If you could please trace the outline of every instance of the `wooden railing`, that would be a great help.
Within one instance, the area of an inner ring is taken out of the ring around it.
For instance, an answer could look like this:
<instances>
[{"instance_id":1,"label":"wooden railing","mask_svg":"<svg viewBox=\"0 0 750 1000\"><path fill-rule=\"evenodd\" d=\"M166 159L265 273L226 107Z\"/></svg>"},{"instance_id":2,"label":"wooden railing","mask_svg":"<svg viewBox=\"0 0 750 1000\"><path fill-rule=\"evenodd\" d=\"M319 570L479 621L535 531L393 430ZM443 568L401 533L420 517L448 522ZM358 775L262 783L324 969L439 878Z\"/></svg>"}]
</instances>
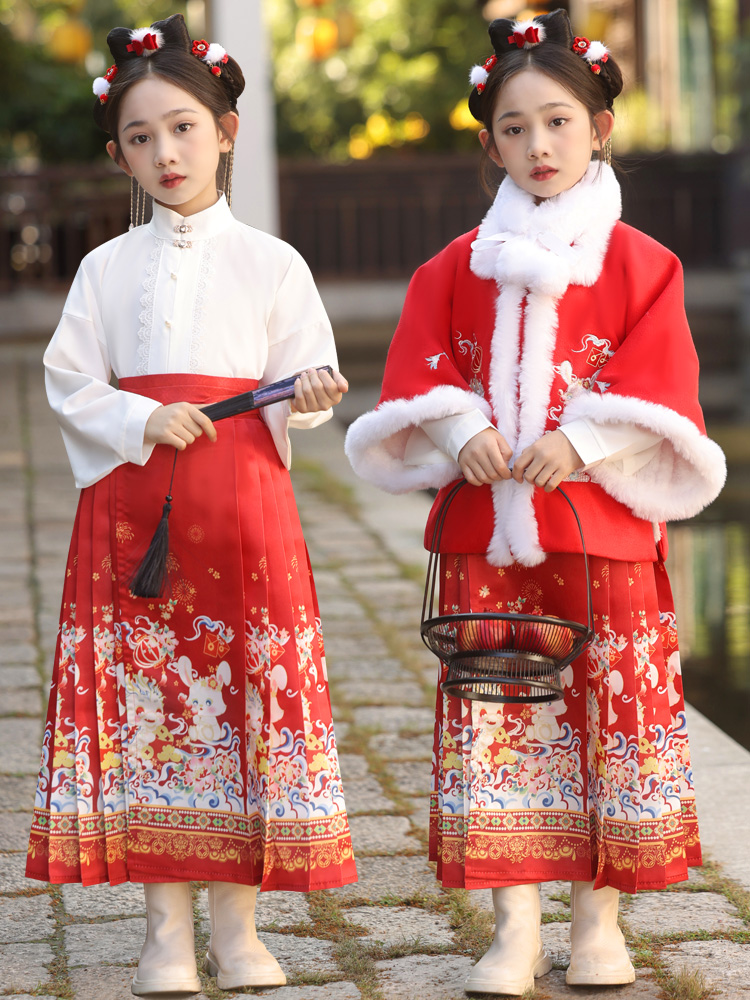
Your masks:
<instances>
[{"instance_id":1,"label":"wooden railing","mask_svg":"<svg viewBox=\"0 0 750 1000\"><path fill-rule=\"evenodd\" d=\"M478 181L477 156L445 154L374 160L338 166L309 162L282 162L279 169L282 236L303 253L317 279L346 279L405 278L454 237L476 225L490 204ZM0 173L0 294L23 288L63 288L70 283L81 257L90 249L124 231L128 225L129 189L127 178L107 166L46 168L34 174ZM748 190L741 185L742 159L708 155L688 157L670 156L646 158L622 179L625 219L675 250L687 268L725 267L748 237L750 208Z\"/></svg>"}]
</instances>

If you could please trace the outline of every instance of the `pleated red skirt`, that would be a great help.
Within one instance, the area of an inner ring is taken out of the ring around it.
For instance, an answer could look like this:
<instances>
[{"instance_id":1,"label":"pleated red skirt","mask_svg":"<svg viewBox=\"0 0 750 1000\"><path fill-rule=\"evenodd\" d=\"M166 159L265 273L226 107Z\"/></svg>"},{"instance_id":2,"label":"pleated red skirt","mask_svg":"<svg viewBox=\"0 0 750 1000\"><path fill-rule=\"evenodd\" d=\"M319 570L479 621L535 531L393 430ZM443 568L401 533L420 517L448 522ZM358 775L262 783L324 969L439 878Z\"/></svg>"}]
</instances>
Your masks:
<instances>
[{"instance_id":1,"label":"pleated red skirt","mask_svg":"<svg viewBox=\"0 0 750 1000\"><path fill-rule=\"evenodd\" d=\"M627 563L590 556L595 637L592 646L563 672L564 700L527 706L507 705L456 699L438 692L433 765L430 852L444 886L474 888L557 880L593 881L632 893L640 889L657 889L687 878L687 866L701 863L673 602L666 570L662 563ZM492 567L482 555L442 556L440 612L487 611L550 615L586 623L587 615L582 555L552 554L539 567Z\"/></svg>"},{"instance_id":2,"label":"pleated red skirt","mask_svg":"<svg viewBox=\"0 0 750 1000\"><path fill-rule=\"evenodd\" d=\"M159 520L176 452L158 445L144 468L127 463L81 493L66 571L60 625L26 875L49 882L111 883L209 879L305 892L357 881L332 724L321 628L312 574L289 478L258 411L217 423L218 443L201 438L178 455L174 478L169 553L170 584L164 599L135 599L127 587ZM256 387L252 380L173 375L123 379L120 387L167 403L187 399L201 405Z\"/></svg>"}]
</instances>

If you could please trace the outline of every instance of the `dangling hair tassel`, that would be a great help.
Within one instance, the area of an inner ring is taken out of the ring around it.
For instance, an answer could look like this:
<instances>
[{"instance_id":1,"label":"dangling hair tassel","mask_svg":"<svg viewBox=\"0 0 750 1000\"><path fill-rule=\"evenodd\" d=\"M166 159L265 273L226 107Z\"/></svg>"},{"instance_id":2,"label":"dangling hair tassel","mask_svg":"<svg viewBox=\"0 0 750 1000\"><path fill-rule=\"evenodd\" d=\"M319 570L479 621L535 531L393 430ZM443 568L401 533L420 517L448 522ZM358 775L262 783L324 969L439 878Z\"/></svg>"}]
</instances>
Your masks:
<instances>
[{"instance_id":1,"label":"dangling hair tassel","mask_svg":"<svg viewBox=\"0 0 750 1000\"><path fill-rule=\"evenodd\" d=\"M161 517L145 555L130 581L129 588L133 596L141 598L157 598L162 596L168 576L169 534L169 517L172 507L172 488L178 452L175 448L175 456L168 493L165 498Z\"/></svg>"}]
</instances>

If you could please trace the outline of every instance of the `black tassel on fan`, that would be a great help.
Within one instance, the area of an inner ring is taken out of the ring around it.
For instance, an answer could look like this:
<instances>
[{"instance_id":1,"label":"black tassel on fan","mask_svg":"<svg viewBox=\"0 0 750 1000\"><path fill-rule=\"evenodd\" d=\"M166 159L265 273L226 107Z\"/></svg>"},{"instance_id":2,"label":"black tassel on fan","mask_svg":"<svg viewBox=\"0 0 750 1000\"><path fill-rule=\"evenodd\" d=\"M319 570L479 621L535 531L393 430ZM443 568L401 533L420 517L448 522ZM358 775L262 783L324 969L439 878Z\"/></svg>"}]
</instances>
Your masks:
<instances>
[{"instance_id":1,"label":"black tassel on fan","mask_svg":"<svg viewBox=\"0 0 750 1000\"><path fill-rule=\"evenodd\" d=\"M161 517L145 555L130 581L129 588L133 596L141 598L157 598L162 596L168 576L169 530L168 520L172 507L172 488L178 452L175 448L175 456L168 494L166 495Z\"/></svg>"},{"instance_id":2,"label":"black tassel on fan","mask_svg":"<svg viewBox=\"0 0 750 1000\"><path fill-rule=\"evenodd\" d=\"M168 580L169 531L168 519L171 511L173 483L177 457L179 453L176 449L169 489L162 510L162 515L144 558L136 570L129 584L129 588L133 596L141 598L157 598L162 596ZM205 414L214 422L274 403L294 396L294 384L299 375L295 375L255 390L246 392L202 407ZM317 369L332 375L331 366L322 366Z\"/></svg>"}]
</instances>

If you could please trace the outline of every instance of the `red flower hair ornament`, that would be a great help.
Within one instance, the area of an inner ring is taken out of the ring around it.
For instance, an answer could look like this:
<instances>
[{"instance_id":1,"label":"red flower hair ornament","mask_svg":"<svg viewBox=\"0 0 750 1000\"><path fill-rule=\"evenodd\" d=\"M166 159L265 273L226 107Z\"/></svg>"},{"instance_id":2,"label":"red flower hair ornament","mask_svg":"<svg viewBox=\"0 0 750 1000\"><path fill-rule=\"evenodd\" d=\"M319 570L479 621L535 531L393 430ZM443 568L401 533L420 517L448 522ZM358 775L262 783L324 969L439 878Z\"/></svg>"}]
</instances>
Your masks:
<instances>
[{"instance_id":1,"label":"red flower hair ornament","mask_svg":"<svg viewBox=\"0 0 750 1000\"><path fill-rule=\"evenodd\" d=\"M192 50L192 54L208 65L212 73L217 77L221 75L221 65L226 64L229 58L225 49L217 43L208 43L205 39L193 40L191 52Z\"/></svg>"}]
</instances>

